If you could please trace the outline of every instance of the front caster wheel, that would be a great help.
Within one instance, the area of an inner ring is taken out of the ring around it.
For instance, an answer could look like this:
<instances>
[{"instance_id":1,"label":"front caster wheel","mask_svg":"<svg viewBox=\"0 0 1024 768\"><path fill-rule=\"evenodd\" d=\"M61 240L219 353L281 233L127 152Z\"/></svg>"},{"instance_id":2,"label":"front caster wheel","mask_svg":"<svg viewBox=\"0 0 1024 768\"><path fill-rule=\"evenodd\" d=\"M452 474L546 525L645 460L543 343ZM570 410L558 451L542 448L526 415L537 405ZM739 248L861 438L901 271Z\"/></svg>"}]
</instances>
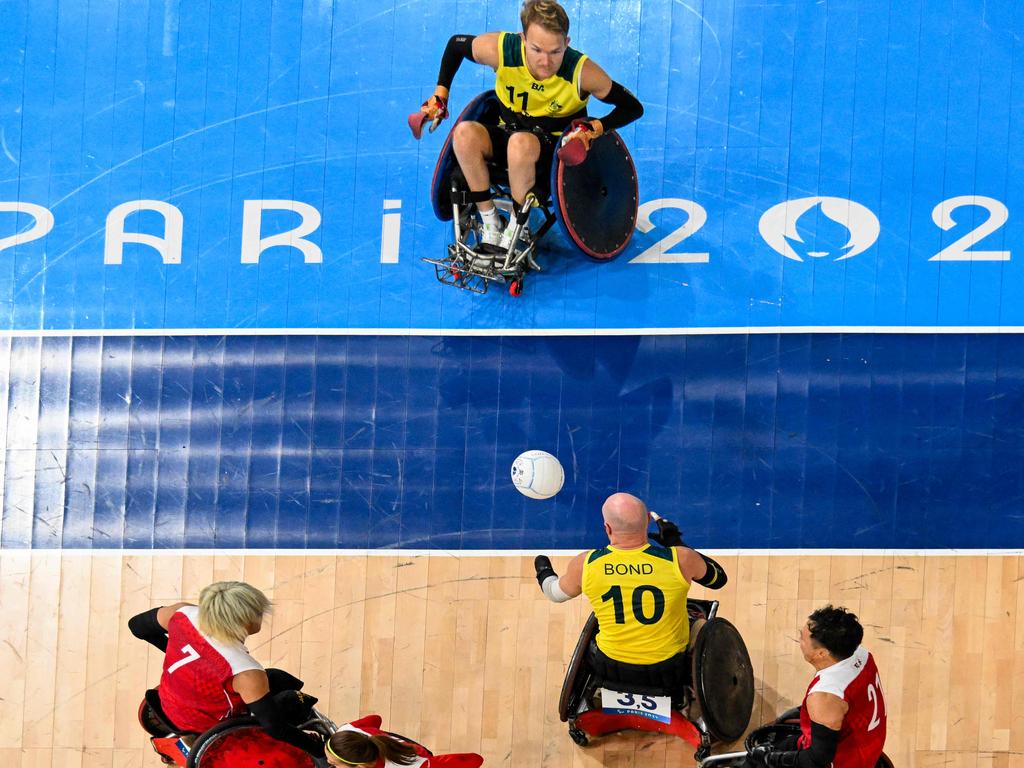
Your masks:
<instances>
[{"instance_id":1,"label":"front caster wheel","mask_svg":"<svg viewBox=\"0 0 1024 768\"><path fill-rule=\"evenodd\" d=\"M589 736L582 730L575 727L570 727L569 732L570 738L579 746L584 747L589 744Z\"/></svg>"}]
</instances>

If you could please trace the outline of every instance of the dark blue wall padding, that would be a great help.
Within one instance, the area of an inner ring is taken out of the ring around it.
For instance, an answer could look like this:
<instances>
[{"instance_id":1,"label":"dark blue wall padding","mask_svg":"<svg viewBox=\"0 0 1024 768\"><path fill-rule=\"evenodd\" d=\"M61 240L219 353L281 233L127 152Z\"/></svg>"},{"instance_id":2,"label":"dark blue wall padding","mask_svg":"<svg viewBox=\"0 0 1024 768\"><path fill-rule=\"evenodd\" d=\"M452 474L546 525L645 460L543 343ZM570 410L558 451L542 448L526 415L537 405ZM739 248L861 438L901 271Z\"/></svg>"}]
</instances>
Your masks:
<instances>
[{"instance_id":1,"label":"dark blue wall padding","mask_svg":"<svg viewBox=\"0 0 1024 768\"><path fill-rule=\"evenodd\" d=\"M1024 547L1024 429L1024 335L757 334L692 336L478 337L383 336L11 337L0 339L0 411L4 432L2 548L132 548L281 547L340 548L583 548L600 539L599 504L613 490L633 491L679 522L689 542L701 547L956 548ZM531 447L557 454L566 469L566 488L551 501L527 501L513 488L508 473L513 457Z\"/></svg>"}]
</instances>

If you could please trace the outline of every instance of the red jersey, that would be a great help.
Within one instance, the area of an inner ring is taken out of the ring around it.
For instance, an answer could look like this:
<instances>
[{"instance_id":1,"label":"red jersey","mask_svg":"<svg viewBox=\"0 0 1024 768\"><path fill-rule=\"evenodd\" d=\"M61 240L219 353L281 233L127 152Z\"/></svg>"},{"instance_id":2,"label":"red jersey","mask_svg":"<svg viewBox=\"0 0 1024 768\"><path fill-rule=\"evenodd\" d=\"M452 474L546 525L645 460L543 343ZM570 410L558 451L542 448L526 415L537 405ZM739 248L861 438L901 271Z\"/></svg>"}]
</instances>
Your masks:
<instances>
[{"instance_id":1,"label":"red jersey","mask_svg":"<svg viewBox=\"0 0 1024 768\"><path fill-rule=\"evenodd\" d=\"M879 674L872 656L864 647L859 647L852 656L820 671L812 680L807 690L800 712L801 735L798 748L805 749L811 745L811 722L807 712L807 696L813 693L828 693L843 699L849 707L842 723L836 753L832 764L833 768L874 768L883 750L886 734L886 712Z\"/></svg>"},{"instance_id":2,"label":"red jersey","mask_svg":"<svg viewBox=\"0 0 1024 768\"><path fill-rule=\"evenodd\" d=\"M483 758L473 753L434 755L423 746L413 742L408 742L414 749L417 756L410 766L404 767L381 758L377 762L373 768L479 768L483 762ZM338 731L352 731L372 736L393 735L381 730L382 718L378 715L370 715L339 727Z\"/></svg>"},{"instance_id":3,"label":"red jersey","mask_svg":"<svg viewBox=\"0 0 1024 768\"><path fill-rule=\"evenodd\" d=\"M198 607L186 605L174 613L168 625L168 640L158 692L161 704L167 716L183 732L203 732L225 718L247 712L245 704L232 687L232 678L240 672L264 668L249 653L241 643L223 643L202 633L198 626Z\"/></svg>"}]
</instances>

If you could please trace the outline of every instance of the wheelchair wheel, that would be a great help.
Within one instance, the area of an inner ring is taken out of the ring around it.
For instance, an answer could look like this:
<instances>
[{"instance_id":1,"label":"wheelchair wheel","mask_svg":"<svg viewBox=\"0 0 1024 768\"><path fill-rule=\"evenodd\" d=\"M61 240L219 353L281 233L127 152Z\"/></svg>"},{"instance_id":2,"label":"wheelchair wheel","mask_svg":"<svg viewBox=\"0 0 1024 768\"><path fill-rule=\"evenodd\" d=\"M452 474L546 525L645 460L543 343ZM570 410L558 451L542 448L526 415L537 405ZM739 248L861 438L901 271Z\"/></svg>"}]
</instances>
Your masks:
<instances>
[{"instance_id":1,"label":"wheelchair wheel","mask_svg":"<svg viewBox=\"0 0 1024 768\"><path fill-rule=\"evenodd\" d=\"M558 709L561 722L567 722L574 714L578 703L584 692L584 686L577 684L584 671L584 663L588 647L597 632L598 624L595 614L591 613L581 633L567 669L560 695ZM570 735L576 741L571 728Z\"/></svg>"},{"instance_id":2,"label":"wheelchair wheel","mask_svg":"<svg viewBox=\"0 0 1024 768\"><path fill-rule=\"evenodd\" d=\"M193 745L188 758L187 768L315 768L316 762L307 752L273 738L250 715L222 721L201 735Z\"/></svg>"},{"instance_id":3,"label":"wheelchair wheel","mask_svg":"<svg viewBox=\"0 0 1024 768\"><path fill-rule=\"evenodd\" d=\"M570 727L568 732L573 742L582 747L588 746L589 742L589 737L582 729L574 727Z\"/></svg>"},{"instance_id":4,"label":"wheelchair wheel","mask_svg":"<svg viewBox=\"0 0 1024 768\"><path fill-rule=\"evenodd\" d=\"M585 161L576 166L567 166L556 157L551 170L551 191L557 220L564 235L581 251L593 260L606 261L614 258L626 248L635 228L638 212L638 188L636 171L630 154L625 144L614 130L593 141Z\"/></svg>"},{"instance_id":5,"label":"wheelchair wheel","mask_svg":"<svg viewBox=\"0 0 1024 768\"><path fill-rule=\"evenodd\" d=\"M716 617L706 622L697 638L694 650L695 690L710 735L715 741L730 742L739 738L746 729L753 709L754 697L754 683L752 665L744 642L735 627L725 619Z\"/></svg>"}]
</instances>

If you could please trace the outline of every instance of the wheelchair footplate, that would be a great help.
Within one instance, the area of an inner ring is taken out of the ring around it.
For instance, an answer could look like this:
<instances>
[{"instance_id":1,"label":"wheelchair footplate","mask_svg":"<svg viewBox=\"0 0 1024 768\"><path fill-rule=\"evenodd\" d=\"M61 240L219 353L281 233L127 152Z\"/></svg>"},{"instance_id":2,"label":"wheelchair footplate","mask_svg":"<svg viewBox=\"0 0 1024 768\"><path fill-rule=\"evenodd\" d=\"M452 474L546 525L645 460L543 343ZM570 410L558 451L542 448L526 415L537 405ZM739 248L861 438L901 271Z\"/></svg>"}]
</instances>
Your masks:
<instances>
[{"instance_id":1,"label":"wheelchair footplate","mask_svg":"<svg viewBox=\"0 0 1024 768\"><path fill-rule=\"evenodd\" d=\"M504 253L487 254L492 258L481 258L482 254L465 242L470 237L461 237L447 246L447 257L440 259L422 257L422 261L434 266L436 279L441 283L479 294L486 294L491 283L507 286L510 295L516 297L522 294L524 279L528 272L541 270L534 257L536 246L536 238L522 238L517 241L517 246ZM475 229L469 228L466 233L475 234Z\"/></svg>"}]
</instances>

